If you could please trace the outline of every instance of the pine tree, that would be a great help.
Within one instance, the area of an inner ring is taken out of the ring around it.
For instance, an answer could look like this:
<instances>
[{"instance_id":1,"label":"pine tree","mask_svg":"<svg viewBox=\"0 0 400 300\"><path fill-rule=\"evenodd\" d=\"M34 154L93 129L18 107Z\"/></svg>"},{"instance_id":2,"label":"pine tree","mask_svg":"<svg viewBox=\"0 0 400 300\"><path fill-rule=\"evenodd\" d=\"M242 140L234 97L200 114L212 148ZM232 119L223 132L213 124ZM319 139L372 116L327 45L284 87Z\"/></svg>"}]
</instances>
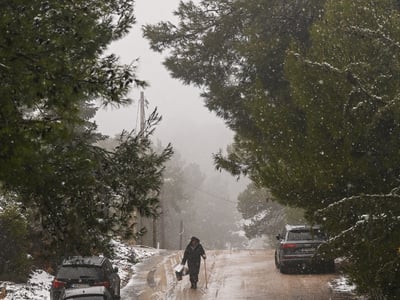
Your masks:
<instances>
[{"instance_id":1,"label":"pine tree","mask_svg":"<svg viewBox=\"0 0 400 300\"><path fill-rule=\"evenodd\" d=\"M271 114L263 118L262 112L272 110L277 105L277 113L288 100L289 96L288 84L283 72L283 63L286 50L292 39L306 44L308 40L308 27L320 14L320 9L324 1L314 1L304 0L293 3L274 0L240 1L225 0L221 1L208 0L199 2L198 6L192 2L181 2L176 14L180 21L178 25L167 22L144 26L144 36L149 40L152 49L159 52L170 50L164 63L173 76L184 83L201 87L203 91L202 95L207 107L225 120L226 124L237 134L237 147L250 146L253 141L264 141L266 134L274 134L264 132L266 126L272 126L278 118L270 119ZM254 144L250 149L244 149L257 157L257 148Z\"/></svg>"},{"instance_id":2,"label":"pine tree","mask_svg":"<svg viewBox=\"0 0 400 300\"><path fill-rule=\"evenodd\" d=\"M399 50L398 45L400 38L399 10L396 1L329 1L325 10L325 17L311 28L312 46L307 52L294 47L288 56L285 67L292 87L293 98L304 115L305 128L304 147L299 147L298 163L294 165L289 161L284 162L295 170L306 169L308 174L301 179L313 192L308 199L303 195L303 202L312 201L314 206L308 205L310 214L317 209L316 220L325 225L333 236L325 249L333 251L334 255L347 257L350 261L348 271L361 292L365 292L376 298L398 296L400 286L398 282L400 261L397 250L400 230L398 217L400 210L398 198L399 158L398 154L400 130L399 113Z\"/></svg>"},{"instance_id":3,"label":"pine tree","mask_svg":"<svg viewBox=\"0 0 400 300\"><path fill-rule=\"evenodd\" d=\"M114 54L106 54L109 44L123 37L134 23L133 0L59 1L22 1L0 2L1 19L0 24L0 99L0 181L3 189L18 198L38 236L36 242L43 244L41 255L57 260L62 256L74 254L109 253L108 241L117 233L124 238L129 232L128 221L129 215L136 207L144 215L154 215L165 161L172 155L172 149L169 144L161 153L155 153L152 149L150 137L160 118L156 113L148 118L146 133L139 136L135 132L122 134L118 149L110 152L96 146L97 141L103 138L96 130L96 125L88 121L100 105L127 105L132 101L127 97L130 88L146 84L135 77L135 65L122 65Z\"/></svg>"},{"instance_id":4,"label":"pine tree","mask_svg":"<svg viewBox=\"0 0 400 300\"><path fill-rule=\"evenodd\" d=\"M108 1L73 2L45 1L33 1L3 2L0 6L2 17L0 24L0 76L2 84L0 88L1 105L0 110L0 142L2 146L0 152L0 179L11 183L23 177L29 167L29 161L36 161L39 150L58 138L69 138L68 128L73 124L80 122L79 109L82 102L100 99L105 103L125 104L130 102L126 97L129 88L136 79L131 66L118 65L118 58L113 55L104 55L105 48L113 41L124 36L134 21L132 4L127 1Z\"/></svg>"},{"instance_id":5,"label":"pine tree","mask_svg":"<svg viewBox=\"0 0 400 300\"><path fill-rule=\"evenodd\" d=\"M178 25L166 22L146 27L144 32L155 51L170 50L165 63L172 75L185 83L201 86L207 107L221 117L236 134L235 139L226 156L221 153L216 155L216 165L236 175L247 175L258 185L269 189L275 198L283 204L305 208L309 222L322 222L334 237L329 245L339 254L351 259L349 272L362 292L367 292L376 298L398 296L399 258L399 211L397 191L399 174L399 73L399 2L393 0L375 1L358 0L354 1L214 1L208 0L196 5L191 2L181 4L176 13L180 21Z\"/></svg>"}]
</instances>

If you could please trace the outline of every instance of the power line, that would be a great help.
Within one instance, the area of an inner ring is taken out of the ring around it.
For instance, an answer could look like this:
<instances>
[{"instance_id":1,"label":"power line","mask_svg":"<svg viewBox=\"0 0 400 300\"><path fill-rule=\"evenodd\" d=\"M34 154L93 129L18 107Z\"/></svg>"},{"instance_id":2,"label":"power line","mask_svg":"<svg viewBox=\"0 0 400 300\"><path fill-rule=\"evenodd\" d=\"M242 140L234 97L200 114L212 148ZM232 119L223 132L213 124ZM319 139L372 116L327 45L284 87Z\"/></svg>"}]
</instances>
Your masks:
<instances>
[{"instance_id":1,"label":"power line","mask_svg":"<svg viewBox=\"0 0 400 300\"><path fill-rule=\"evenodd\" d=\"M230 200L219 196L211 193L207 191L205 191L193 185L186 182L185 183L185 184L196 190L213 198L226 202L228 202L233 204L237 204L237 202L235 201Z\"/></svg>"}]
</instances>

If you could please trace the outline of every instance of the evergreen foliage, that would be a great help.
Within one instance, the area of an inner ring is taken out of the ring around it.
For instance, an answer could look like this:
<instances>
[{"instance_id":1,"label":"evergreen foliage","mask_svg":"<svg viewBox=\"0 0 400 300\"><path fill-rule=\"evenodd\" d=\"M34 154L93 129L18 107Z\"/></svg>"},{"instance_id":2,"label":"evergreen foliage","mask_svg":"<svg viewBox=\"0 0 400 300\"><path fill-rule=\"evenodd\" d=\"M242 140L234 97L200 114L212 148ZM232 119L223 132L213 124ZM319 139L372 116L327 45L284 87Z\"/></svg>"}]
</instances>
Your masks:
<instances>
[{"instance_id":1,"label":"evergreen foliage","mask_svg":"<svg viewBox=\"0 0 400 300\"><path fill-rule=\"evenodd\" d=\"M276 234L280 232L283 227L286 223L284 208L277 203L272 201L272 198L266 189L257 189L254 184L250 184L244 192L239 195L238 199L237 210L241 213L244 220L243 228L245 232L246 237L250 239L263 236L264 235L268 236L270 242L274 242Z\"/></svg>"},{"instance_id":2,"label":"evergreen foliage","mask_svg":"<svg viewBox=\"0 0 400 300\"><path fill-rule=\"evenodd\" d=\"M133 0L60 1L56 0L42 1L19 0L0 2L0 99L0 180L3 190L17 198L19 206L25 210L35 237L40 237L35 243L42 245L42 258L58 262L61 256L103 253L110 254L109 241L112 236L126 237L132 235L132 213L136 208L142 215L156 215L157 198L162 179L163 165L173 153L170 144L160 153L154 153L150 140L154 128L161 119L155 111L147 121L145 131L140 134L123 132L116 151L107 151L94 145L104 137L96 131L96 124L89 122L100 105L126 105L132 103L127 94L131 88L145 83L136 78L134 65L121 65L117 56L105 52L110 43L123 37L134 23Z\"/></svg>"},{"instance_id":3,"label":"evergreen foliage","mask_svg":"<svg viewBox=\"0 0 400 300\"><path fill-rule=\"evenodd\" d=\"M159 226L160 238L161 243L160 247L164 249L181 249L185 246L186 242L184 239L181 227L182 216L185 212L188 201L189 201L188 196L184 191L185 174L184 173L184 163L181 159L179 153L175 152L171 160L167 162L165 171L163 175L164 179L161 192L160 201L162 201L162 216L160 216L160 222Z\"/></svg>"},{"instance_id":4,"label":"evergreen foliage","mask_svg":"<svg viewBox=\"0 0 400 300\"><path fill-rule=\"evenodd\" d=\"M32 218L39 220L42 231L42 241L50 258L76 254L85 255L96 253L104 253L110 255L109 240L114 236L129 238L133 237L135 223L132 219L132 212L136 209L141 216L157 216L158 195L162 180L163 165L173 153L170 144L160 153L154 153L150 139L153 127L157 124L160 119L156 113L149 117L149 126L143 134L139 135L124 132L119 139L119 144L115 151L110 152L93 145L91 141L95 135L89 130L82 132L76 133L75 138L68 143L62 141L51 149L47 148L40 161L36 161L23 185L12 188L24 205L31 209Z\"/></svg>"},{"instance_id":5,"label":"evergreen foliage","mask_svg":"<svg viewBox=\"0 0 400 300\"><path fill-rule=\"evenodd\" d=\"M144 32L155 51L169 50L165 64L175 78L201 87L207 107L217 113L236 134L233 145L229 146L226 157L222 152L215 156L216 165L238 176L247 175L259 186L267 188L280 203L305 209L308 221L322 223L333 237L326 250L333 250L332 256L346 256L350 262L348 271L360 290L376 298L398 298L399 258L399 204L398 197L400 124L399 119L399 10L398 1L335 0L321 1L219 1L205 0L196 5L191 2L181 3L176 13L180 21L177 26L167 22L146 26Z\"/></svg>"},{"instance_id":6,"label":"evergreen foliage","mask_svg":"<svg viewBox=\"0 0 400 300\"><path fill-rule=\"evenodd\" d=\"M210 249L225 249L230 246L233 247L242 247L245 241L243 237L238 235L239 228L237 220L237 215L234 209L227 209L228 205L233 208L235 202L229 199L229 194L230 190L227 186L226 177L221 175L208 177L200 168L199 165L192 163L185 163L176 153L173 158L168 162L164 175L164 182L160 198L162 202L162 215L160 218L161 247L168 249L183 249L193 235L201 237L203 245Z\"/></svg>"},{"instance_id":7,"label":"evergreen foliage","mask_svg":"<svg viewBox=\"0 0 400 300\"><path fill-rule=\"evenodd\" d=\"M164 177L165 163L171 158L173 153L172 147L169 143L164 149L154 149L150 138L154 131L154 127L162 120L155 110L149 117L144 131L138 135L132 135L132 133L122 132L119 144L110 158L109 169L110 187L117 196L118 202L117 207L121 215L119 216L124 222L120 236L129 237L132 232L129 227L130 217L135 208L141 216L148 217L159 217L159 202L158 198L164 181Z\"/></svg>"},{"instance_id":8,"label":"evergreen foliage","mask_svg":"<svg viewBox=\"0 0 400 300\"><path fill-rule=\"evenodd\" d=\"M23 177L29 167L29 162L37 160L39 153L48 143L53 144L58 140L71 139L69 131L71 124L76 124L82 121L79 117L79 109L82 103L95 99L102 99L104 103L124 104L130 102L126 97L129 88L136 79L133 66L118 65L118 58L113 55L104 56L104 51L111 42L123 36L134 22L132 2L123 0L79 2L41 1L2 2L0 6L2 17L0 23L0 76L2 84L0 88L1 105L0 110L0 142L2 146L0 152L0 179L12 183Z\"/></svg>"},{"instance_id":9,"label":"evergreen foliage","mask_svg":"<svg viewBox=\"0 0 400 300\"><path fill-rule=\"evenodd\" d=\"M246 190L239 195L237 207L243 218L244 222L243 227L246 237L250 239L258 237L267 236L269 240L270 246L274 246L276 239L276 235L281 232L285 224L304 224L306 221L303 216L304 212L300 209L292 208L283 206L276 201L268 190L264 188L259 188L253 183L248 185Z\"/></svg>"},{"instance_id":10,"label":"evergreen foliage","mask_svg":"<svg viewBox=\"0 0 400 300\"><path fill-rule=\"evenodd\" d=\"M350 262L348 271L360 291L369 294L374 298L399 296L400 290L399 280L400 270L398 247L400 243L400 204L397 190L400 173L399 148L400 144L399 77L398 57L400 53L397 46L400 40L400 13L396 1L330 1L326 7L325 18L313 26L311 33L312 47L302 53L294 50L289 53L286 67L295 102L304 113L304 120L307 129L304 138L306 147L297 149L303 153L304 161L314 162L306 170L315 178L313 192L321 201L321 207L317 212L317 220L328 228L333 237L327 247L337 255L347 257Z\"/></svg>"},{"instance_id":11,"label":"evergreen foliage","mask_svg":"<svg viewBox=\"0 0 400 300\"><path fill-rule=\"evenodd\" d=\"M203 96L207 107L217 113L235 133L234 143L225 158L221 152L215 156L217 167L226 169L236 175L244 174L249 176L253 181L267 187L285 203L288 199L299 199L298 194L292 193L293 177L302 174L291 174L281 162L283 158L297 160L291 151L301 140L284 135L286 131L303 128L303 116L291 101L289 86L284 74L285 51L293 40L297 41L305 47L309 42L308 30L313 21L321 16L322 1L297 1L293 3L269 0L249 1L203 1L197 6L190 2L181 4L176 13L180 20L178 27L168 22L146 26L143 33L150 41L151 46L155 51L171 50L165 62L172 75L185 83L197 85L203 88ZM278 190L285 186L285 191Z\"/></svg>"},{"instance_id":12,"label":"evergreen foliage","mask_svg":"<svg viewBox=\"0 0 400 300\"><path fill-rule=\"evenodd\" d=\"M1 243L0 252L0 280L5 281L13 280L17 282L21 282L25 280L30 269L30 263L27 254L27 250L29 249L28 236L28 225L26 219L21 214L16 207L11 207L7 209L0 211L0 245Z\"/></svg>"},{"instance_id":13,"label":"evergreen foliage","mask_svg":"<svg viewBox=\"0 0 400 300\"><path fill-rule=\"evenodd\" d=\"M283 75L283 64L285 50L292 39L308 42L308 27L314 19L318 17L322 1L305 0L282 4L282 1L272 0L241 1L223 0L204 0L197 6L192 2L181 2L176 14L180 19L178 27L170 22L161 22L155 25L144 26L144 36L149 39L152 50L159 51L170 50L164 63L174 77L186 84L192 84L203 88L203 96L207 107L225 120L227 124L244 139L260 137L257 125L258 115L254 115L254 104L257 99L257 92L268 93L267 101L264 106L274 104L285 100L288 85Z\"/></svg>"}]
</instances>

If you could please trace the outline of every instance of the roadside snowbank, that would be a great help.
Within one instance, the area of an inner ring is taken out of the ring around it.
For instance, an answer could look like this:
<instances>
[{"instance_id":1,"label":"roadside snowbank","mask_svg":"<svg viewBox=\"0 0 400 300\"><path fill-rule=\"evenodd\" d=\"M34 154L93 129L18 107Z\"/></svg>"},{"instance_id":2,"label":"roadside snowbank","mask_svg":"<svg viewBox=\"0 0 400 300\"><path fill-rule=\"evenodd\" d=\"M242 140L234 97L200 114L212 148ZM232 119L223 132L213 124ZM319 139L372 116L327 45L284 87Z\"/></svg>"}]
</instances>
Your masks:
<instances>
[{"instance_id":1,"label":"roadside snowbank","mask_svg":"<svg viewBox=\"0 0 400 300\"><path fill-rule=\"evenodd\" d=\"M53 277L53 276L49 274L42 270L37 270L31 274L29 279L26 284L17 284L10 282L0 282L0 288L5 288L6 292L6 297L3 299L10 300L42 300L49 299L49 291Z\"/></svg>"},{"instance_id":2,"label":"roadside snowbank","mask_svg":"<svg viewBox=\"0 0 400 300\"><path fill-rule=\"evenodd\" d=\"M345 293L352 293L356 290L356 286L350 283L348 279L344 276L342 276L338 278L329 283L330 287L334 290L338 292Z\"/></svg>"}]
</instances>

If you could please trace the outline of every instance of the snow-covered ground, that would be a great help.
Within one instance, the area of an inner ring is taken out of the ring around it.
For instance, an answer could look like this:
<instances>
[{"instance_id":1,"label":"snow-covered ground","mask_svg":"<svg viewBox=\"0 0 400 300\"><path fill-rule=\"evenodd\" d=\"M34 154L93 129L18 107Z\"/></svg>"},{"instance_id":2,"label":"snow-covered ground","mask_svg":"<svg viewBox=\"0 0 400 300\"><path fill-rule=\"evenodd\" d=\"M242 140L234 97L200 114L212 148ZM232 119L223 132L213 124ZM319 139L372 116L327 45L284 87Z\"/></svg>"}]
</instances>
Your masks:
<instances>
[{"instance_id":1,"label":"snow-covered ground","mask_svg":"<svg viewBox=\"0 0 400 300\"><path fill-rule=\"evenodd\" d=\"M10 282L0 282L0 298L6 300L46 300L50 299L49 292L53 278L53 276L42 270L37 270L31 273L29 280L26 284L17 284ZM143 260L149 257L157 254L159 250L153 248L149 248L134 246L129 246L117 241L112 241L115 248L116 257L112 261L113 265L119 269L119 274L121 278L122 285L126 284L129 280L132 273L134 264ZM1 292L6 290L7 295L4 299Z\"/></svg>"},{"instance_id":2,"label":"snow-covered ground","mask_svg":"<svg viewBox=\"0 0 400 300\"><path fill-rule=\"evenodd\" d=\"M49 300L49 291L53 277L53 276L42 270L37 270L31 273L30 278L26 284L17 284L9 282L0 282L0 299L9 300ZM121 278L122 286L127 284L134 270L135 263L142 261L147 258L158 254L160 250L152 248L148 248L136 246L130 246L113 240L116 256L111 262L119 269L119 274ZM355 290L355 286L350 284L348 280L345 277L341 276L330 283L332 290L344 293L351 293ZM5 288L7 292L7 296L3 299L1 291Z\"/></svg>"},{"instance_id":3,"label":"snow-covered ground","mask_svg":"<svg viewBox=\"0 0 400 300\"><path fill-rule=\"evenodd\" d=\"M329 284L333 291L334 290L343 293L352 293L355 291L356 287L355 285L351 284L347 278L343 276L339 277L340 278L335 279L331 282Z\"/></svg>"}]
</instances>

